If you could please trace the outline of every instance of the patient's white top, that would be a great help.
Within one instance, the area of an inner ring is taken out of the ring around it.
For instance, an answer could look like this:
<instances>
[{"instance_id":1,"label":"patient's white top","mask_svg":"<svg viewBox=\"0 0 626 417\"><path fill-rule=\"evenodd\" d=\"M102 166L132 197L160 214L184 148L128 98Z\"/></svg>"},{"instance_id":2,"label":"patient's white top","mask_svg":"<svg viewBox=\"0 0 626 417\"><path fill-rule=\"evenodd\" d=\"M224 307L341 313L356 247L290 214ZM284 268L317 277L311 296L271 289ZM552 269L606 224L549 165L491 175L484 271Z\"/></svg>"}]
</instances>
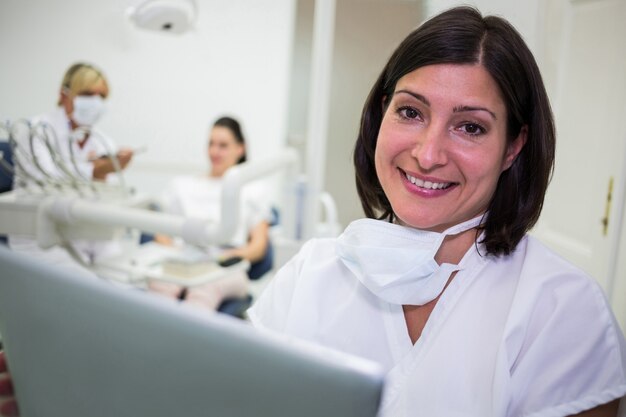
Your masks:
<instances>
[{"instance_id":1,"label":"patient's white top","mask_svg":"<svg viewBox=\"0 0 626 417\"><path fill-rule=\"evenodd\" d=\"M222 178L213 178L206 175L198 176L177 176L169 182L160 196L160 203L164 212L211 221L219 223L221 216L221 195L223 183ZM230 241L231 246L239 247L246 243L252 229L263 221L269 221L270 215L269 204L264 195L262 186L257 183L251 183L243 187L240 196L239 213L236 233Z\"/></svg>"},{"instance_id":2,"label":"patient's white top","mask_svg":"<svg viewBox=\"0 0 626 417\"><path fill-rule=\"evenodd\" d=\"M626 349L623 336L597 283L531 237L525 237L509 257L481 256L473 245L460 263L461 269L439 299L418 341L413 345L409 337L401 306L387 303L367 290L343 264L335 253L335 239L318 239L306 243L298 254L280 270L258 301L249 311L250 320L257 326L313 341L378 362L388 372L381 413L385 417L422 416L435 417L474 416L478 417L501 416L567 416L623 396L626 392ZM626 406L622 405L620 416L626 415Z\"/></svg>"}]
</instances>

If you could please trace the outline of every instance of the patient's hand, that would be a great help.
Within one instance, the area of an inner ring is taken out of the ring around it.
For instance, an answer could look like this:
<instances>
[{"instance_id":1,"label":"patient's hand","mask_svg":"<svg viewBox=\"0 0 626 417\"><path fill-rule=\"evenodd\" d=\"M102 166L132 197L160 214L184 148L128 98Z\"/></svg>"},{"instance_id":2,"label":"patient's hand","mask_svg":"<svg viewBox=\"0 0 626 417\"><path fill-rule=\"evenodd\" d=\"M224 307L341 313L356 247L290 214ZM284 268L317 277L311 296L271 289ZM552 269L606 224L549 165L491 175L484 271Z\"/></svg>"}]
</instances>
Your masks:
<instances>
[{"instance_id":1,"label":"patient's hand","mask_svg":"<svg viewBox=\"0 0 626 417\"><path fill-rule=\"evenodd\" d=\"M0 415L8 417L13 417L19 415L16 401L13 395L13 386L11 378L8 373L8 369L4 352L0 350Z\"/></svg>"},{"instance_id":2,"label":"patient's hand","mask_svg":"<svg viewBox=\"0 0 626 417\"><path fill-rule=\"evenodd\" d=\"M174 245L174 241L170 236L159 234L155 234L154 237L154 241L157 243L168 246L172 246Z\"/></svg>"},{"instance_id":3,"label":"patient's hand","mask_svg":"<svg viewBox=\"0 0 626 417\"><path fill-rule=\"evenodd\" d=\"M121 169L125 169L126 167L130 162L133 156L133 150L129 148L122 148L117 152L116 156L121 168Z\"/></svg>"}]
</instances>

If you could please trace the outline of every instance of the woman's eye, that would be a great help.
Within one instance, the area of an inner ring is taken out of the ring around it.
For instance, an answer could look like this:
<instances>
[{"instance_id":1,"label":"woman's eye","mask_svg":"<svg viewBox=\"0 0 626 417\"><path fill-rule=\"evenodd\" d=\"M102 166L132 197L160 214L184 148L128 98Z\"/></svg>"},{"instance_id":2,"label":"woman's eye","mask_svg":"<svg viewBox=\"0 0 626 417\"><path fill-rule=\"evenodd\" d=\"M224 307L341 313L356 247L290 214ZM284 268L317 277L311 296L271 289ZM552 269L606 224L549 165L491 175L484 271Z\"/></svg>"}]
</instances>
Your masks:
<instances>
[{"instance_id":1,"label":"woman's eye","mask_svg":"<svg viewBox=\"0 0 626 417\"><path fill-rule=\"evenodd\" d=\"M399 114L404 118L409 119L413 119L418 118L420 114L415 108L409 107L402 107L398 109Z\"/></svg>"},{"instance_id":2,"label":"woman's eye","mask_svg":"<svg viewBox=\"0 0 626 417\"><path fill-rule=\"evenodd\" d=\"M464 133L474 136L482 134L486 132L486 131L481 125L474 123L467 123L463 125L462 124L461 128Z\"/></svg>"}]
</instances>

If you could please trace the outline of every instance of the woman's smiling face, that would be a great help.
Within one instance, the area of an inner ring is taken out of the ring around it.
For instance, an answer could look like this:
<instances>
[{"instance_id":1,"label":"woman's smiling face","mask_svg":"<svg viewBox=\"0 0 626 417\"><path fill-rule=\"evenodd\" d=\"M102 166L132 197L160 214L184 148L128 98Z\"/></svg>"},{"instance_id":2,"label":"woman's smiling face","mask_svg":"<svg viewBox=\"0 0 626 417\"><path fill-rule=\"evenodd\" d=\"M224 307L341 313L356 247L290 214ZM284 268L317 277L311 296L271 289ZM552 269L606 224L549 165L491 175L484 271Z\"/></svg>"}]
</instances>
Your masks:
<instances>
[{"instance_id":1,"label":"woman's smiling face","mask_svg":"<svg viewBox=\"0 0 626 417\"><path fill-rule=\"evenodd\" d=\"M211 164L210 176L215 177L221 177L228 169L237 164L239 160L245 152L245 146L237 141L235 135L229 128L222 126L214 126L211 130L208 147L208 154Z\"/></svg>"},{"instance_id":2,"label":"woman's smiling face","mask_svg":"<svg viewBox=\"0 0 626 417\"><path fill-rule=\"evenodd\" d=\"M511 166L525 142L526 129L511 143L507 144L507 110L495 81L481 65L438 64L419 68L402 77L398 82L392 97L388 97L388 103L378 135L375 156L375 162L378 178L399 222L412 227L439 232L484 213L494 193L500 174Z\"/></svg>"}]
</instances>

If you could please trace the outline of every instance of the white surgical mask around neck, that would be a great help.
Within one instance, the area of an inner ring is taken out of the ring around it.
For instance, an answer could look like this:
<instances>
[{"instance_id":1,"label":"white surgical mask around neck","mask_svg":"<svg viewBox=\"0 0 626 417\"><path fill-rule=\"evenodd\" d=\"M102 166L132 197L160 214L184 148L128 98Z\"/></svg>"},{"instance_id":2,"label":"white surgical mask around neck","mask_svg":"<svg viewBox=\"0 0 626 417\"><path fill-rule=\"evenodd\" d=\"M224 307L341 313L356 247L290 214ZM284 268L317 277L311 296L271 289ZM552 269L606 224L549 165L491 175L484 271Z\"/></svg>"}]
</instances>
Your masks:
<instances>
[{"instance_id":1,"label":"white surgical mask around neck","mask_svg":"<svg viewBox=\"0 0 626 417\"><path fill-rule=\"evenodd\" d=\"M479 226L485 216L481 215L447 229L441 233L421 230L373 219L362 219L352 222L337 240L337 253L343 263L357 278L362 284L378 297L392 304L409 305L423 305L435 299L443 290L451 274L461 269L458 265L446 263L439 265L434 258L446 236L456 235Z\"/></svg>"}]
</instances>

